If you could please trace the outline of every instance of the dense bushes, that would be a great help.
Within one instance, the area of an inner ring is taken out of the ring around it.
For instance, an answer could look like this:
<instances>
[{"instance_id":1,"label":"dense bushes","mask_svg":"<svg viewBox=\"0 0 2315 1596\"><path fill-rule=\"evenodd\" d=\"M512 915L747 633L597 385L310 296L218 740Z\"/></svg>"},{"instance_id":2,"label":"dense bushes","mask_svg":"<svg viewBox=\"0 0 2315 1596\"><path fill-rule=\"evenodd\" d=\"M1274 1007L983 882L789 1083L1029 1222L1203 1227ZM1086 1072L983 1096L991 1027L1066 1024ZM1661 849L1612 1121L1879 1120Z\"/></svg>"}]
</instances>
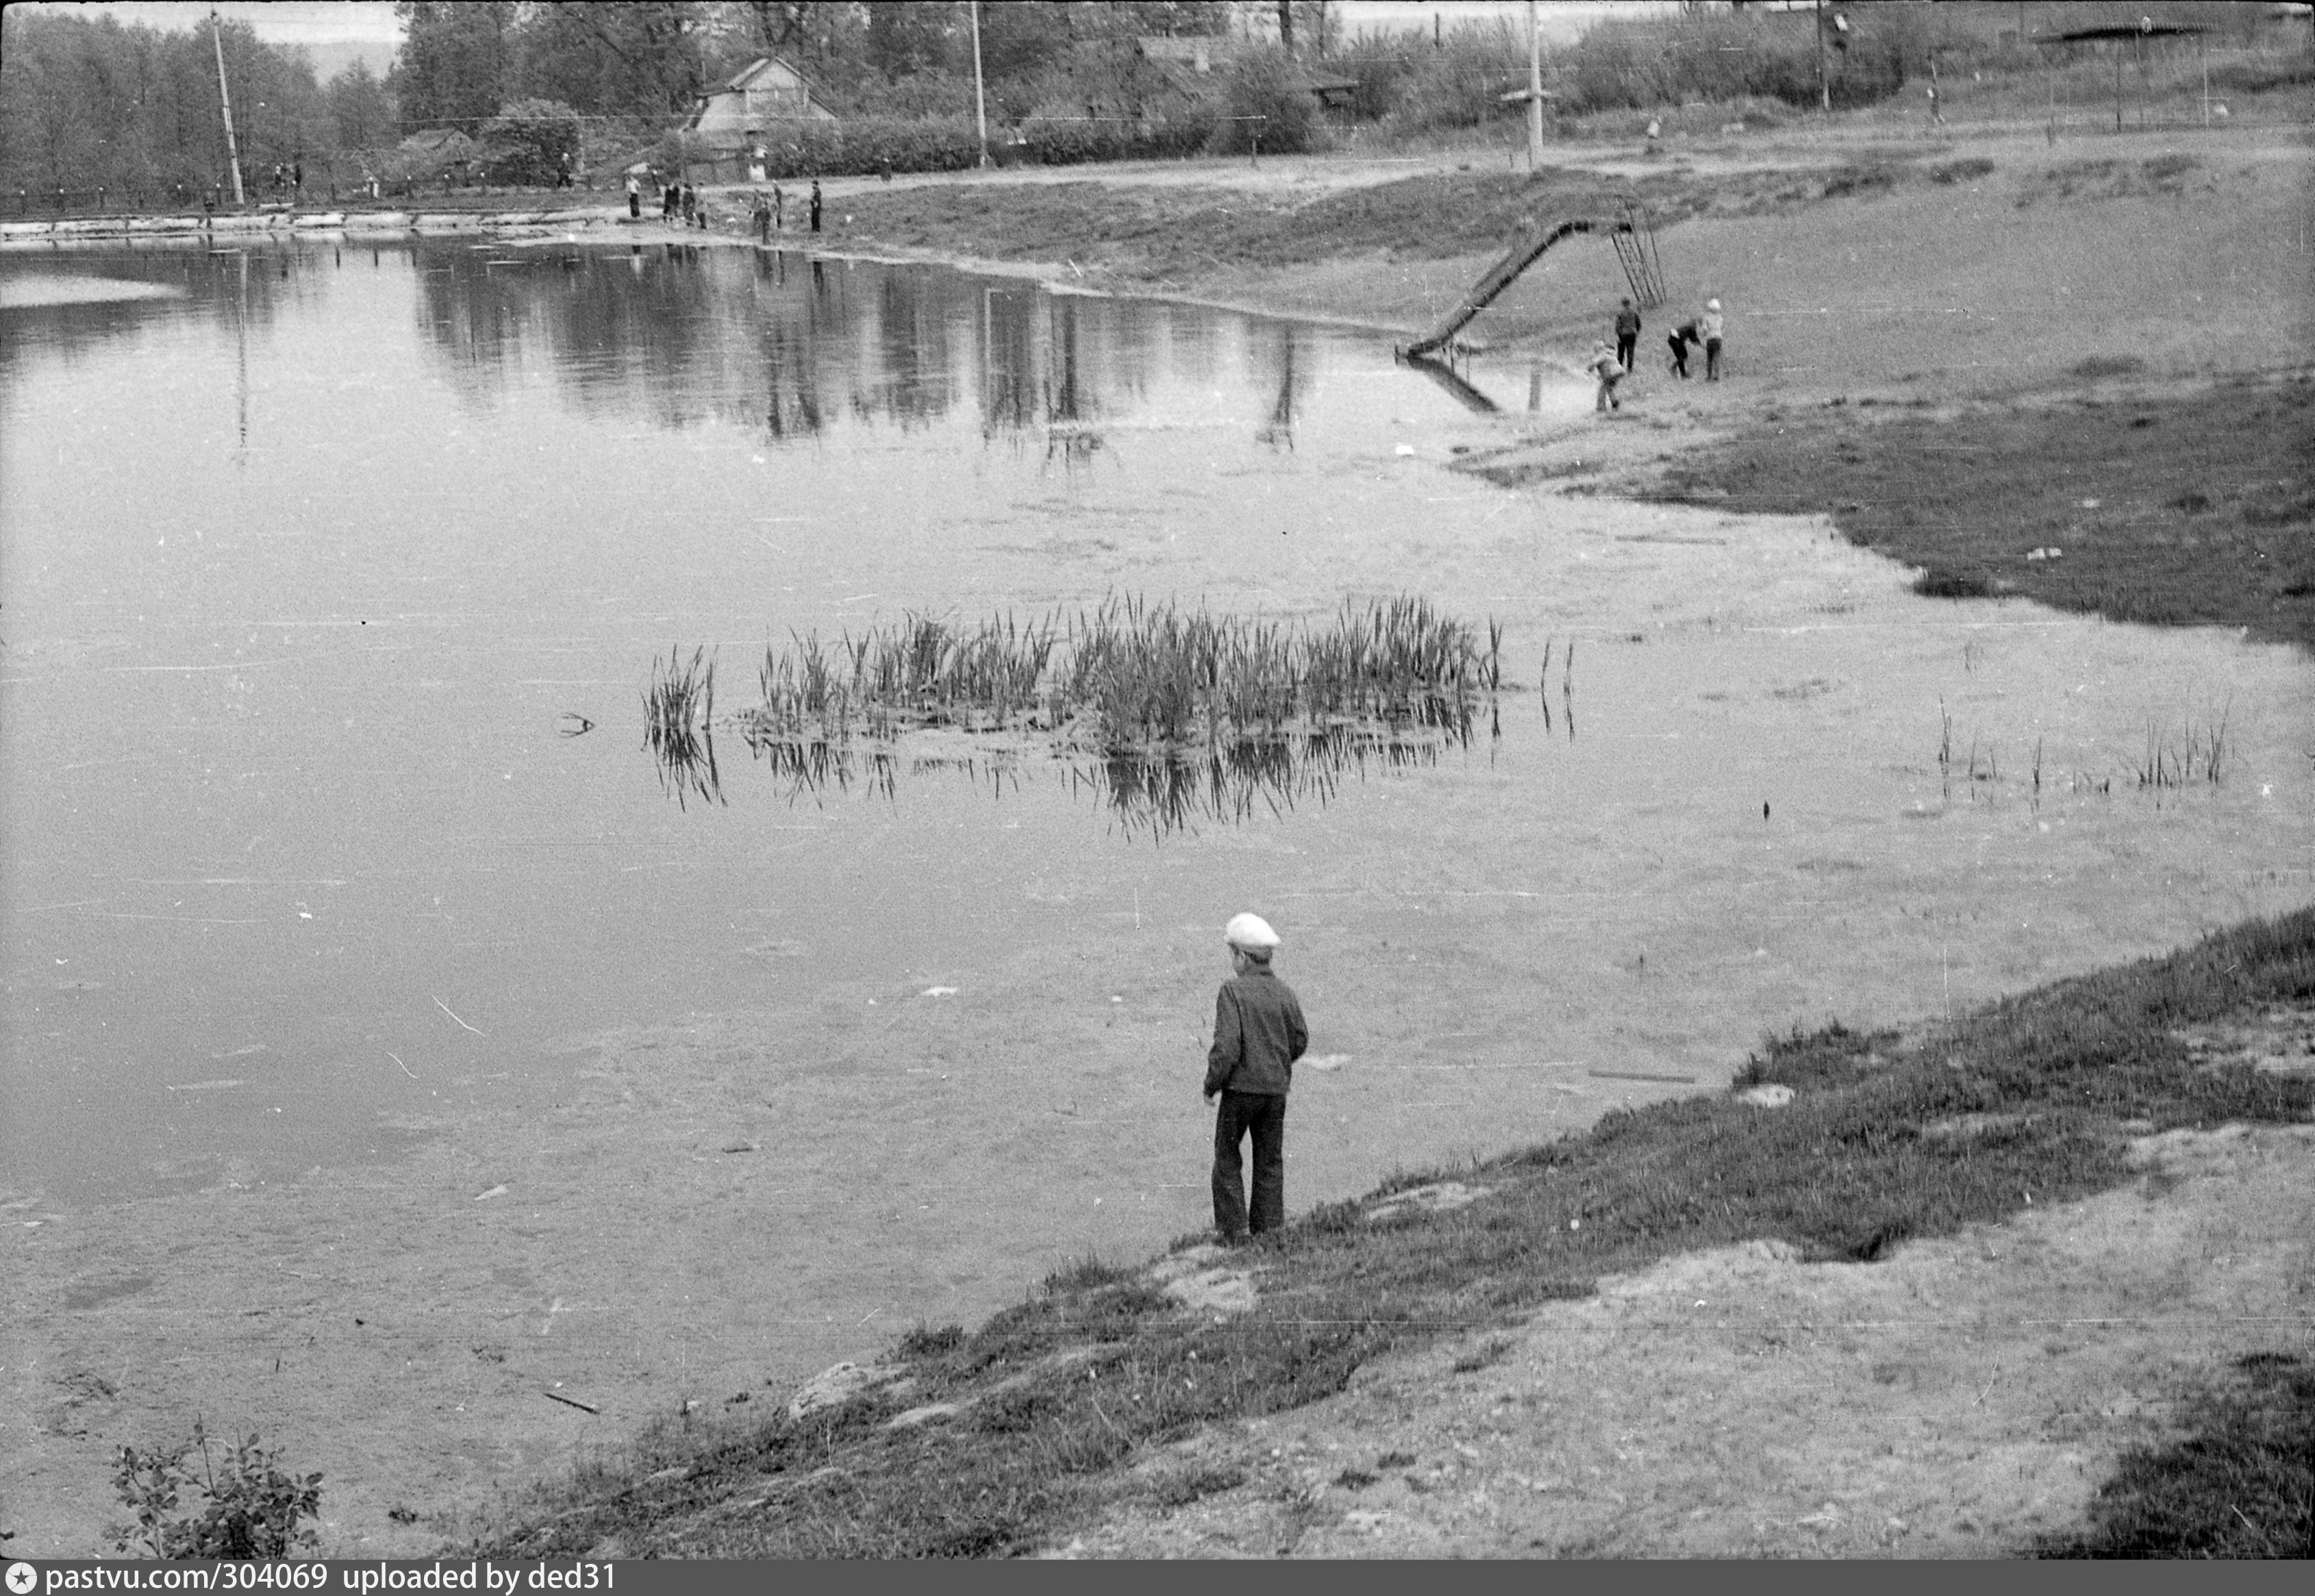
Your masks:
<instances>
[{"instance_id":1,"label":"dense bushes","mask_svg":"<svg viewBox=\"0 0 2315 1596\"><path fill-rule=\"evenodd\" d=\"M970 170L979 163L980 146L977 122L968 116L930 119L864 118L794 125L766 139L765 179L782 182L827 176ZM1193 116L1161 121L1028 118L1013 128L990 127L989 155L998 164L1035 164L1051 165L1190 156L1209 146L1217 123L1208 116ZM737 182L747 174L745 160L711 151L693 137L664 139L642 155L657 170L670 174L682 169ZM1277 148L1271 133L1264 133L1263 148Z\"/></svg>"},{"instance_id":2,"label":"dense bushes","mask_svg":"<svg viewBox=\"0 0 2315 1596\"><path fill-rule=\"evenodd\" d=\"M1322 127L1316 104L1294 64L1282 50L1265 49L1242 53L1228 80L1224 99L1205 146L1209 153L1219 155L1266 151L1281 154L1304 152L1317 146Z\"/></svg>"},{"instance_id":3,"label":"dense bushes","mask_svg":"<svg viewBox=\"0 0 2315 1596\"><path fill-rule=\"evenodd\" d=\"M1557 57L1562 110L1578 115L1603 110L1758 98L1805 107L1818 103L1818 51L1813 26L1805 19L1701 18L1686 19L1675 26L1611 22L1594 29ZM1835 107L1864 105L1885 98L1903 88L1911 41L1903 17L1878 18L1867 10L1844 39L1847 48L1825 51L1825 87Z\"/></svg>"},{"instance_id":4,"label":"dense bushes","mask_svg":"<svg viewBox=\"0 0 2315 1596\"><path fill-rule=\"evenodd\" d=\"M797 123L767 140L766 176L775 179L807 178L819 175L868 174L885 170L930 172L968 170L977 164L980 147L976 126L971 118L953 117L921 120L857 118L838 122Z\"/></svg>"},{"instance_id":5,"label":"dense bushes","mask_svg":"<svg viewBox=\"0 0 2315 1596\"><path fill-rule=\"evenodd\" d=\"M1189 117L1164 122L1082 121L1030 119L1020 129L1023 141L1017 147L1021 158L1054 165L1104 161L1186 157L1204 148L1213 125L1203 118Z\"/></svg>"},{"instance_id":6,"label":"dense bushes","mask_svg":"<svg viewBox=\"0 0 2315 1596\"><path fill-rule=\"evenodd\" d=\"M1356 73L1362 84L1361 102L1373 101L1394 131L1450 129L1486 125L1507 114L1500 95L1527 80L1526 44L1506 24L1489 27L1465 27L1433 46L1428 40L1390 56L1362 60Z\"/></svg>"},{"instance_id":7,"label":"dense bushes","mask_svg":"<svg viewBox=\"0 0 2315 1596\"><path fill-rule=\"evenodd\" d=\"M551 186L565 170L576 173L581 146L581 125L577 112L569 105L542 98L514 102L482 127L482 133L494 182L524 185Z\"/></svg>"}]
</instances>

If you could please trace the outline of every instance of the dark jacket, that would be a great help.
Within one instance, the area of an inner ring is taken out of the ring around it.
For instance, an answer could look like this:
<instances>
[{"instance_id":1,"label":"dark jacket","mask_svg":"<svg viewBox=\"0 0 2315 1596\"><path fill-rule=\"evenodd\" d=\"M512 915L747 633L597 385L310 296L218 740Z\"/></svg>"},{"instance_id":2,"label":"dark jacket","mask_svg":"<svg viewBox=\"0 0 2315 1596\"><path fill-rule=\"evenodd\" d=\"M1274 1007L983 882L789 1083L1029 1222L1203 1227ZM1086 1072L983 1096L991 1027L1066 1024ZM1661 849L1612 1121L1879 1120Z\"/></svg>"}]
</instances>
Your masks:
<instances>
[{"instance_id":1,"label":"dark jacket","mask_svg":"<svg viewBox=\"0 0 2315 1596\"><path fill-rule=\"evenodd\" d=\"M1641 316L1636 309L1622 309L1615 319L1615 332L1619 338L1636 337L1643 328Z\"/></svg>"},{"instance_id":2,"label":"dark jacket","mask_svg":"<svg viewBox=\"0 0 2315 1596\"><path fill-rule=\"evenodd\" d=\"M1264 966L1255 965L1223 983L1218 994L1214 1033L1204 1083L1205 1094L1231 1090L1250 1094L1284 1095L1290 1090L1292 1063L1307 1050L1308 1034L1299 1001L1291 988Z\"/></svg>"}]
</instances>

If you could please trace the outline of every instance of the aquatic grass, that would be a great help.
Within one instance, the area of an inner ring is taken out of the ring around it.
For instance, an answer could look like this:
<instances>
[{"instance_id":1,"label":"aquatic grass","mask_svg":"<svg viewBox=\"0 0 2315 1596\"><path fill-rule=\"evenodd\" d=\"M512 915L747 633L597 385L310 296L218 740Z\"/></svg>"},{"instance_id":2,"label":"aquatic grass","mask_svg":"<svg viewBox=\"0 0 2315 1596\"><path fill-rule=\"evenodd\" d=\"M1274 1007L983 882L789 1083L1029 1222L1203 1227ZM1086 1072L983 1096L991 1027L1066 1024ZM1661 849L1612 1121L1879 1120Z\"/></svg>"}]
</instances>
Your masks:
<instances>
[{"instance_id":1,"label":"aquatic grass","mask_svg":"<svg viewBox=\"0 0 2315 1596\"><path fill-rule=\"evenodd\" d=\"M1315 628L1258 616L1221 616L1137 596L1111 596L1092 609L1023 622L1009 613L967 624L918 613L829 648L813 633L767 649L758 675L763 701L739 720L749 737L878 735L944 726L970 732L1039 731L1094 751L1215 745L1348 719L1467 733L1475 703L1502 689L1503 625L1490 619L1485 636L1414 596L1344 606L1331 625Z\"/></svg>"},{"instance_id":2,"label":"aquatic grass","mask_svg":"<svg viewBox=\"0 0 2315 1596\"><path fill-rule=\"evenodd\" d=\"M663 785L683 804L694 794L711 802L723 802L713 733L714 661L696 647L687 661L675 649L664 662L654 659L651 683L643 696L646 745L656 758Z\"/></svg>"},{"instance_id":3,"label":"aquatic grass","mask_svg":"<svg viewBox=\"0 0 2315 1596\"><path fill-rule=\"evenodd\" d=\"M2197 727L2190 717L2176 739L2160 732L2152 720L2147 725L2145 753L2137 773L2141 788L2179 788L2198 778L2213 785L2222 785L2227 749L2227 725L2231 716L2231 702L2216 723Z\"/></svg>"},{"instance_id":4,"label":"aquatic grass","mask_svg":"<svg viewBox=\"0 0 2315 1596\"><path fill-rule=\"evenodd\" d=\"M797 795L860 784L890 798L895 791L897 740L914 732L1014 739L948 761L968 770L1017 757L1019 740L1043 739L1069 766L1072 787L1095 793L1131 831L1167 834L1205 818L1237 822L1332 795L1345 773L1434 762L1444 748L1470 745L1484 705L1490 735L1499 735L1504 627L1491 617L1484 634L1414 596L1344 603L1329 623L1313 625L1274 617L1221 616L1140 596L1111 594L1095 607L1023 619L1009 612L972 621L913 612L856 636L791 633L785 647L767 643L756 670L760 701L724 723ZM646 705L649 739L670 792L721 797L713 769L714 661L696 651L656 663Z\"/></svg>"}]
</instances>

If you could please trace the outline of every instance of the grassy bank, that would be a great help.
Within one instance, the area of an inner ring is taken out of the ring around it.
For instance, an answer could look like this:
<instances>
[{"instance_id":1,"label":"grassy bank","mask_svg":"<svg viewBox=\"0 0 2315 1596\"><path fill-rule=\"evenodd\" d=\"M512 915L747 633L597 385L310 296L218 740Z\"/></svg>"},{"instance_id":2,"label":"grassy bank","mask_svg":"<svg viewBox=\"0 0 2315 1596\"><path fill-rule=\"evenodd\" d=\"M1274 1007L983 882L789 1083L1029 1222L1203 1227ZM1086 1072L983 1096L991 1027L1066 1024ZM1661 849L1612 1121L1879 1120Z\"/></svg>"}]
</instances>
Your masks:
<instances>
[{"instance_id":1,"label":"grassy bank","mask_svg":"<svg viewBox=\"0 0 2315 1596\"><path fill-rule=\"evenodd\" d=\"M474 1546L488 1556L866 1556L1005 1555L1039 1547L1122 1501L1178 1505L1238 1483L1228 1471L1132 1470L1138 1454L1205 1425L1286 1409L1338 1391L1362 1362L1449 1334L1482 1329L1677 1254L1755 1238L1781 1238L1811 1258L1875 1262L1905 1242L2109 1189L2129 1178L2128 1138L2174 1128L2304 1121L2315 1107L2315 1082L2196 1055L2178 1028L2315 998L2315 909L2222 932L2186 951L2039 989L1916 1038L1832 1028L1768 1043L1736 1084L1787 1087L1785 1105L1764 1108L1734 1094L1675 1099L1608 1116L1587 1132L1451 1172L1470 1201L1453 1208L1406 1197L1442 1177L1404 1175L1362 1201L1322 1207L1262 1246L1219 1257L1176 1257L1173 1269L1245 1269L1260 1283L1250 1311L1186 1307L1153 1270L1087 1261L979 1328L918 1329L847 1400L767 1423L657 1430L624 1458L552 1487ZM2302 1383L2269 1381L2266 1397L2207 1403L2196 1459L2227 1449L2229 1491L2169 1490L2186 1465L2151 1453L2142 1471L2164 1498L2172 1549L2214 1545L2221 1514L2279 1548L2303 1543L2309 1459L2274 1441L2302 1419Z\"/></svg>"},{"instance_id":2,"label":"grassy bank","mask_svg":"<svg viewBox=\"0 0 2315 1596\"><path fill-rule=\"evenodd\" d=\"M1705 179L1675 171L1631 181L1568 166L1530 174L1462 169L1315 191L1290 181L1282 188L1187 182L1140 185L1087 180L1024 185L924 186L847 197L842 239L891 248L1009 262L1074 262L1080 270L1098 270L1122 287L1194 290L1216 271L1287 268L1356 259L1432 261L1499 252L1531 222L1558 217L1613 217L1622 197L1638 198L1660 228L1716 208L1730 211L1803 204L1846 191L1837 173L1762 171Z\"/></svg>"},{"instance_id":3,"label":"grassy bank","mask_svg":"<svg viewBox=\"0 0 2315 1596\"><path fill-rule=\"evenodd\" d=\"M2261 639L2315 648L2315 373L2274 380L2239 378L2181 395L2095 397L1991 404L1935 420L1901 407L1832 405L1772 418L1671 464L1656 497L1741 511L1829 514L1850 540L1924 570L1917 590L1947 597L2017 596L2125 622L2241 626ZM2089 366L2084 380L2127 374Z\"/></svg>"}]
</instances>

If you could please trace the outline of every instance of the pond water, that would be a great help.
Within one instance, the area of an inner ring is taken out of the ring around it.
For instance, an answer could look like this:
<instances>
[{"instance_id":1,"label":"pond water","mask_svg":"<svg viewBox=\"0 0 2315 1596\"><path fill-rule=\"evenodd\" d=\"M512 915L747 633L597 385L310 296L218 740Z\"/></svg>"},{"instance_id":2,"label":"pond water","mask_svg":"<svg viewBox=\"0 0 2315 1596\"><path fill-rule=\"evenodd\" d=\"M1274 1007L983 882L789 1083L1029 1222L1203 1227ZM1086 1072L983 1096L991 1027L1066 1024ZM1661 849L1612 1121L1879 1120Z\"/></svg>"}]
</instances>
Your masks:
<instances>
[{"instance_id":1,"label":"pond water","mask_svg":"<svg viewBox=\"0 0 2315 1596\"><path fill-rule=\"evenodd\" d=\"M5 1202L97 1246L129 1231L211 1246L222 1202L264 1192L332 1216L333 1242L474 1279L461 1311L567 1325L585 1275L606 1360L709 1317L694 1362L790 1371L914 1319L971 1316L1012 1299L1040 1261L1140 1251L1205 1222L1200 1074L1225 918L1250 908L1278 924L1323 1063L1297 1086L1290 1206L1353 1194L1390 1172L1557 1134L1623 1103L1720 1084L1767 1028L1911 1022L2308 900L2309 668L2228 634L2148 632L2009 605L1931 603L1820 524L1496 490L1444 468L1505 424L1584 425L1590 391L1566 373L1482 366L1443 382L1361 333L931 270L733 249L321 241L237 252L152 248L0 255L0 781L5 781ZM1468 739L1118 799L1140 776L934 738L858 780L803 780L725 743L713 793L673 781L645 747L643 695L670 649L712 651L723 704L743 707L765 647L927 614L1048 616L1126 593L1300 623L1402 592L1503 634L1506 688ZM2142 787L2146 749L2193 746L2195 779ZM523 1203L520 1242L472 1228L492 1187ZM712 1193L681 1182L767 1153Z\"/></svg>"},{"instance_id":2,"label":"pond water","mask_svg":"<svg viewBox=\"0 0 2315 1596\"><path fill-rule=\"evenodd\" d=\"M1199 594L1215 605L1291 611L1298 598L1226 572L1237 541L1292 531L1294 485L1393 437L1382 404L1424 415L1458 403L1364 341L1287 324L1044 293L1021 283L727 249L371 248L329 243L275 250L94 252L7 257L4 332L13 1176L58 1193L129 1194L208 1178L235 1159L267 1175L368 1149L410 1076L333 1062L411 1058L401 1028L470 1023L514 1050L869 968L937 966L982 942L1027 856L1149 859L1063 783L1005 774L912 785L903 802L782 801L767 779L736 813L679 813L638 752L638 700L658 652L702 642L733 655L739 678L762 644L895 614L1050 607L1116 588ZM777 963L705 957L696 936L740 918L779 927ZM1213 495L1247 512L1244 526L1204 525ZM893 904L933 856L940 889Z\"/></svg>"}]
</instances>

